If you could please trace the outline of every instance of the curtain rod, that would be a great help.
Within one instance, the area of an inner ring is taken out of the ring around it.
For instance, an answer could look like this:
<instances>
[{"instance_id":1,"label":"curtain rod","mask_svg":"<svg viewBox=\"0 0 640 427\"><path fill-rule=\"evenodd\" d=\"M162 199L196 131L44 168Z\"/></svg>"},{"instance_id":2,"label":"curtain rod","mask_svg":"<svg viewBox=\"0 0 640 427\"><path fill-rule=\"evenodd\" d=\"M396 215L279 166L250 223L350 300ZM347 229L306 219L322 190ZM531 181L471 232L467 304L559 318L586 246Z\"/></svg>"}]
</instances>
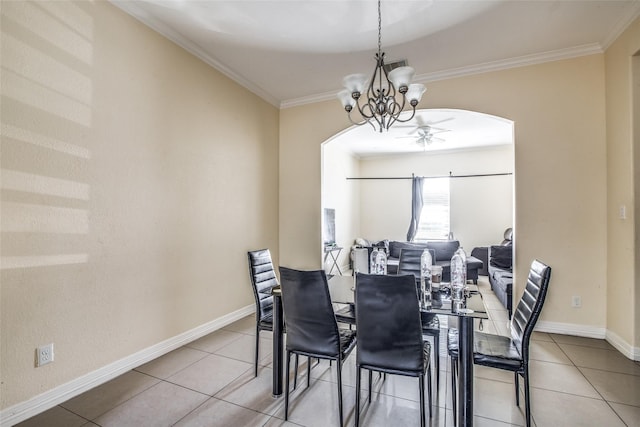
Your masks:
<instances>
[{"instance_id":1,"label":"curtain rod","mask_svg":"<svg viewBox=\"0 0 640 427\"><path fill-rule=\"evenodd\" d=\"M513 173L504 173L482 174L460 175L453 175L450 171L449 175L433 176L423 176L422 178L428 179L443 178L460 178L481 177L498 176L502 176L513 175ZM346 180L411 180L416 175L409 177L347 177Z\"/></svg>"}]
</instances>

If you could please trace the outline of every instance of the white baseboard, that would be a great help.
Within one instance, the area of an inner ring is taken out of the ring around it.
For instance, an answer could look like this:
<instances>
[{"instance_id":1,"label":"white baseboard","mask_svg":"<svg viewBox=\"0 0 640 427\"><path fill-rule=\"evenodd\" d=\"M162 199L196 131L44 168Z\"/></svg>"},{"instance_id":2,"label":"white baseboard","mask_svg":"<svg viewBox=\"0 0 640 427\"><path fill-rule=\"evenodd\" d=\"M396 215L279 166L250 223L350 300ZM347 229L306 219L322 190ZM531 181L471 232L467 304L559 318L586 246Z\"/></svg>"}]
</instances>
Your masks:
<instances>
[{"instance_id":1,"label":"white baseboard","mask_svg":"<svg viewBox=\"0 0 640 427\"><path fill-rule=\"evenodd\" d=\"M9 427L34 416L102 384L137 367L225 326L250 314L255 312L255 305L251 304L235 311L133 354L124 358L25 401L0 411L0 427Z\"/></svg>"},{"instance_id":2,"label":"white baseboard","mask_svg":"<svg viewBox=\"0 0 640 427\"><path fill-rule=\"evenodd\" d=\"M580 325L556 322L551 322L539 321L536 326L535 330L541 332L578 336L600 339L604 339L608 342L625 356L630 359L636 361L640 361L640 348L632 346L612 331L602 328Z\"/></svg>"},{"instance_id":3,"label":"white baseboard","mask_svg":"<svg viewBox=\"0 0 640 427\"><path fill-rule=\"evenodd\" d=\"M571 335L591 338L602 339L606 339L606 328L601 328L589 326L574 324L556 322L538 321L534 330L541 332L552 333L566 335Z\"/></svg>"},{"instance_id":4,"label":"white baseboard","mask_svg":"<svg viewBox=\"0 0 640 427\"><path fill-rule=\"evenodd\" d=\"M606 335L606 340L624 355L628 358L635 361L640 361L640 347L633 347L612 331L607 330Z\"/></svg>"}]
</instances>

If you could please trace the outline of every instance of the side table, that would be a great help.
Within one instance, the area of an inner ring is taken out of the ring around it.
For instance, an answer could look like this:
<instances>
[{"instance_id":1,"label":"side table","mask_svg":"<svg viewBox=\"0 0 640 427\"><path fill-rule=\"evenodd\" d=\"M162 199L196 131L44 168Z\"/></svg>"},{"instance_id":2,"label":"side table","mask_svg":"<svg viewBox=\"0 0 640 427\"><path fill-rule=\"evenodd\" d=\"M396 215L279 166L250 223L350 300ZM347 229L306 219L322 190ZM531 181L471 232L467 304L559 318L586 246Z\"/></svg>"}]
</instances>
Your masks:
<instances>
[{"instance_id":1,"label":"side table","mask_svg":"<svg viewBox=\"0 0 640 427\"><path fill-rule=\"evenodd\" d=\"M328 257L330 258L331 266L327 275L331 275L335 267L340 275L343 275L338 264L338 258L343 248L338 246L325 246L324 249L325 254L324 258L324 262L326 265Z\"/></svg>"}]
</instances>

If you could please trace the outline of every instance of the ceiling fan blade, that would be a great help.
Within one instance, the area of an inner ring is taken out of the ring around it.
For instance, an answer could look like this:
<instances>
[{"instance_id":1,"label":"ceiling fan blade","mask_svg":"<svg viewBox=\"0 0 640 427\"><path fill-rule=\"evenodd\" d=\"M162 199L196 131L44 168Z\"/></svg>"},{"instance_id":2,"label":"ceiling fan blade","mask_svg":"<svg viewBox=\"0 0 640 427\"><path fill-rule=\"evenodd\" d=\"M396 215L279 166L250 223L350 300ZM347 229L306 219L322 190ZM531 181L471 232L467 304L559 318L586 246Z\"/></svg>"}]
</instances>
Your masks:
<instances>
[{"instance_id":1,"label":"ceiling fan blade","mask_svg":"<svg viewBox=\"0 0 640 427\"><path fill-rule=\"evenodd\" d=\"M432 127L430 128L432 132L430 133L435 134L445 132L449 132L452 130L448 129L441 128Z\"/></svg>"},{"instance_id":2,"label":"ceiling fan blade","mask_svg":"<svg viewBox=\"0 0 640 427\"><path fill-rule=\"evenodd\" d=\"M454 120L454 117L450 117L448 118L442 119L437 121L426 123L427 124L430 126L435 125L446 122L452 120Z\"/></svg>"}]
</instances>

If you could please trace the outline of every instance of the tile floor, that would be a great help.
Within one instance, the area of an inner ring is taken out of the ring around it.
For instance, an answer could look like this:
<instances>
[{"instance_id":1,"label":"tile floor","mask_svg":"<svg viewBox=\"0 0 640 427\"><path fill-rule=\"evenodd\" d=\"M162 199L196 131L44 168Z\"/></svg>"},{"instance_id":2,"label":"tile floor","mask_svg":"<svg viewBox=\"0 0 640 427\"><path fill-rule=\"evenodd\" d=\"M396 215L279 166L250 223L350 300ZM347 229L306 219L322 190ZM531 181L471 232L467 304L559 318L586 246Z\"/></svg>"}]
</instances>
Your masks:
<instances>
[{"instance_id":1,"label":"tile floor","mask_svg":"<svg viewBox=\"0 0 640 427\"><path fill-rule=\"evenodd\" d=\"M335 368L324 361L313 367L311 388L305 388L306 360L301 360L301 385L292 393L289 422L284 421L283 398L275 399L271 397L271 335L261 332L261 358L258 378L253 377L254 316L249 316L144 365L20 424L21 427L128 426L333 426L338 425ZM556 426L640 426L640 363L629 361L604 340L540 333L533 335L531 352L532 406L534 425L538 427ZM523 411L515 405L513 374L476 365L475 369L474 414L476 427L524 425ZM386 382L375 381L372 403L362 405L362 426L419 426L418 386L415 378L388 376ZM441 375L439 387L434 387L432 426L452 426L451 391L446 354L441 354ZM490 313L490 320L482 322L483 331L506 334L508 329L506 312L492 293L485 278L481 278L479 285ZM355 377L355 351L346 362L343 369L345 424L351 427L354 423ZM446 352L443 332L441 350Z\"/></svg>"}]
</instances>

